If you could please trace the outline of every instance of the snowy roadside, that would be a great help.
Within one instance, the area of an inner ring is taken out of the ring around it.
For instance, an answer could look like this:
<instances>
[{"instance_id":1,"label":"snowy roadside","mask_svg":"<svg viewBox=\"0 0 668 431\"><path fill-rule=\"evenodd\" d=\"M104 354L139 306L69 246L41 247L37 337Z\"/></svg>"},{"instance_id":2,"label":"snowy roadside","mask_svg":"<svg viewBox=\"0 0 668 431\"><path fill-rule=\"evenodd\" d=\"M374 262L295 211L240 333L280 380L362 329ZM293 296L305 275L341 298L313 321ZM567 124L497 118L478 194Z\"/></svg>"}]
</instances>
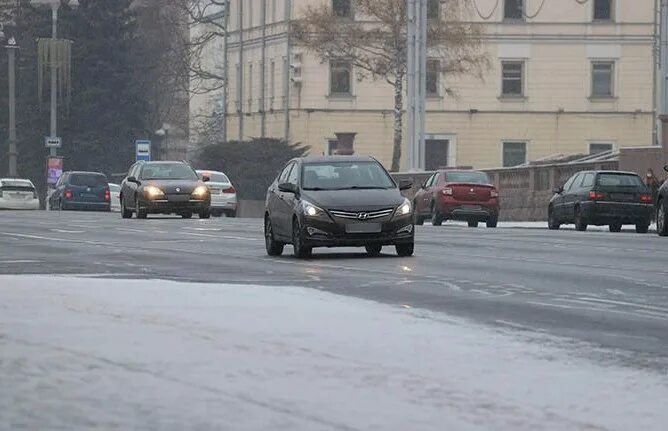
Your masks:
<instances>
[{"instance_id":1,"label":"snowy roadside","mask_svg":"<svg viewBox=\"0 0 668 431\"><path fill-rule=\"evenodd\" d=\"M271 430L631 430L663 430L667 421L668 378L664 375L596 363L573 352L574 347L557 338L534 344L509 330L493 330L439 314L378 304L304 288L192 284L161 281L135 281L49 277L1 276L0 289L0 429L81 430L87 429L180 430L190 429Z\"/></svg>"},{"instance_id":2,"label":"snowy roadside","mask_svg":"<svg viewBox=\"0 0 668 431\"><path fill-rule=\"evenodd\" d=\"M499 222L498 227L508 229L512 228L519 229L537 229L548 230L547 221L530 221L528 222ZM607 226L588 226L587 230L595 232L603 231L608 232L610 228ZM454 226L467 227L467 222L447 221L444 225L445 227L450 225ZM635 232L635 228L631 225L625 225L623 231ZM560 228L563 230L575 230L574 225L564 225ZM656 224L650 224L650 232L656 233ZM431 226L430 222L425 222L425 225ZM484 228L484 223L480 223L481 228Z\"/></svg>"}]
</instances>

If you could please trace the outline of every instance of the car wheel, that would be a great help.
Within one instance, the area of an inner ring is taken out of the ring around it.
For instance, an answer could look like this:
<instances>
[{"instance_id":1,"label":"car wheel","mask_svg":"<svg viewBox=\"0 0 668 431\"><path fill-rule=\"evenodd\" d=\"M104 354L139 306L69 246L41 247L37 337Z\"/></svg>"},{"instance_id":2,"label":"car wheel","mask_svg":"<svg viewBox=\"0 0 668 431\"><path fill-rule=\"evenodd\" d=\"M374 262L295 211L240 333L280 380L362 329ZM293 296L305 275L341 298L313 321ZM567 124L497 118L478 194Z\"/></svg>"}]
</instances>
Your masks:
<instances>
[{"instance_id":1,"label":"car wheel","mask_svg":"<svg viewBox=\"0 0 668 431\"><path fill-rule=\"evenodd\" d=\"M184 219L191 219L193 215L192 212L184 212L186 213L182 213L181 216Z\"/></svg>"},{"instance_id":2,"label":"car wheel","mask_svg":"<svg viewBox=\"0 0 668 431\"><path fill-rule=\"evenodd\" d=\"M414 243L408 243L404 244L399 244L395 245L396 251L398 256L403 257L408 257L413 256L414 252Z\"/></svg>"},{"instance_id":3,"label":"car wheel","mask_svg":"<svg viewBox=\"0 0 668 431\"><path fill-rule=\"evenodd\" d=\"M231 211L227 211L226 216L227 217L232 218L236 218L236 210L229 210Z\"/></svg>"},{"instance_id":4,"label":"car wheel","mask_svg":"<svg viewBox=\"0 0 668 431\"><path fill-rule=\"evenodd\" d=\"M497 228L498 224L498 217L494 217L489 219L486 221L486 227L489 228Z\"/></svg>"},{"instance_id":5,"label":"car wheel","mask_svg":"<svg viewBox=\"0 0 668 431\"><path fill-rule=\"evenodd\" d=\"M199 214L199 218L202 219L210 219L211 215L211 214L210 210L202 210Z\"/></svg>"},{"instance_id":6,"label":"car wheel","mask_svg":"<svg viewBox=\"0 0 668 431\"><path fill-rule=\"evenodd\" d=\"M370 245L366 245L365 247L366 251L369 256L376 257L380 255L382 250L382 245L379 245L374 244Z\"/></svg>"},{"instance_id":7,"label":"car wheel","mask_svg":"<svg viewBox=\"0 0 668 431\"><path fill-rule=\"evenodd\" d=\"M136 198L136 214L138 219L146 219L148 214L147 210L141 208L139 199Z\"/></svg>"},{"instance_id":8,"label":"car wheel","mask_svg":"<svg viewBox=\"0 0 668 431\"><path fill-rule=\"evenodd\" d=\"M65 207L61 199L60 201L59 199L58 204L58 210L61 211L65 210Z\"/></svg>"},{"instance_id":9,"label":"car wheel","mask_svg":"<svg viewBox=\"0 0 668 431\"><path fill-rule=\"evenodd\" d=\"M265 225L264 229L265 233L265 239L266 251L269 256L279 256L283 254L284 248L284 244L277 242L274 238L273 227L269 216L265 216Z\"/></svg>"},{"instance_id":10,"label":"car wheel","mask_svg":"<svg viewBox=\"0 0 668 431\"><path fill-rule=\"evenodd\" d=\"M668 210L666 202L667 200L663 199L658 202L657 209L657 231L658 235L664 237L668 236Z\"/></svg>"},{"instance_id":11,"label":"car wheel","mask_svg":"<svg viewBox=\"0 0 668 431\"><path fill-rule=\"evenodd\" d=\"M125 205L125 203L123 199L121 199L121 215L123 219L128 219L132 218L133 213L132 210L127 209Z\"/></svg>"},{"instance_id":12,"label":"car wheel","mask_svg":"<svg viewBox=\"0 0 668 431\"><path fill-rule=\"evenodd\" d=\"M548 208L548 229L551 230L559 230L561 225L560 226L560 222L556 217L552 208Z\"/></svg>"},{"instance_id":13,"label":"car wheel","mask_svg":"<svg viewBox=\"0 0 668 431\"><path fill-rule=\"evenodd\" d=\"M468 221L468 227L473 228L477 228L479 224L479 222L477 221Z\"/></svg>"},{"instance_id":14,"label":"car wheel","mask_svg":"<svg viewBox=\"0 0 668 431\"><path fill-rule=\"evenodd\" d=\"M618 223L614 223L616 224L610 224L609 227L609 231L612 232L616 233L621 232L622 228L622 224Z\"/></svg>"},{"instance_id":15,"label":"car wheel","mask_svg":"<svg viewBox=\"0 0 668 431\"><path fill-rule=\"evenodd\" d=\"M576 210L575 222L575 226L577 231L586 231L588 226L586 222L585 222L580 209L578 207Z\"/></svg>"},{"instance_id":16,"label":"car wheel","mask_svg":"<svg viewBox=\"0 0 668 431\"><path fill-rule=\"evenodd\" d=\"M297 219L293 220L292 233L292 243L294 251L294 256L301 259L306 259L311 257L312 253L312 248L308 247L303 244L303 237L299 223Z\"/></svg>"},{"instance_id":17,"label":"car wheel","mask_svg":"<svg viewBox=\"0 0 668 431\"><path fill-rule=\"evenodd\" d=\"M432 225L435 226L441 226L443 222L444 218L436 206L432 203L431 209L432 219Z\"/></svg>"},{"instance_id":18,"label":"car wheel","mask_svg":"<svg viewBox=\"0 0 668 431\"><path fill-rule=\"evenodd\" d=\"M636 233L641 234L647 234L649 230L649 222L644 222L636 224Z\"/></svg>"}]
</instances>

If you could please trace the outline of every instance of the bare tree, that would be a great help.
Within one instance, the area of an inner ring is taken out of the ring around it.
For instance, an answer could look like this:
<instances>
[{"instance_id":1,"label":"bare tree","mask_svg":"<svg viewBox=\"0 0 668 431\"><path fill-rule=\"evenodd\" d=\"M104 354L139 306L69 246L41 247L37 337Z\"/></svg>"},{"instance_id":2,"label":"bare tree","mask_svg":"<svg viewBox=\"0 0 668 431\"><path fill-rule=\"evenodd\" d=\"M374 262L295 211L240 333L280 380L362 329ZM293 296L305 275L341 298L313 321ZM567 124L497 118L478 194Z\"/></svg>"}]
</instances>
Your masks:
<instances>
[{"instance_id":1,"label":"bare tree","mask_svg":"<svg viewBox=\"0 0 668 431\"><path fill-rule=\"evenodd\" d=\"M400 170L403 126L404 86L407 70L407 0L351 0L354 18L344 17L332 7L333 2L321 2L307 6L300 14L300 18L295 24L295 40L316 55L324 62L334 59L346 59L354 65L358 79L384 80L394 88L394 138L392 164L392 171ZM431 18L429 22L428 35L429 57L439 60L439 71L449 76L472 74L482 77L483 71L490 65L482 46L482 27L467 20L470 15L467 0L430 0ZM452 94L452 89L447 89L448 94Z\"/></svg>"}]
</instances>

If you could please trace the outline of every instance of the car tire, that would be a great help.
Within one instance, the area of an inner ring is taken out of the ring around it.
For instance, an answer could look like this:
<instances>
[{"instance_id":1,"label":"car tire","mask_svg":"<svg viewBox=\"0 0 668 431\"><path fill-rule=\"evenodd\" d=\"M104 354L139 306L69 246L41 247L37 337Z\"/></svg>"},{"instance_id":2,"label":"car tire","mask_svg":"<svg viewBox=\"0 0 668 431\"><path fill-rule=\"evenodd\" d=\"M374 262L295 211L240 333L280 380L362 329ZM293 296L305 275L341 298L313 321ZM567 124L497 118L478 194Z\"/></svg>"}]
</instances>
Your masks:
<instances>
[{"instance_id":1,"label":"car tire","mask_svg":"<svg viewBox=\"0 0 668 431\"><path fill-rule=\"evenodd\" d=\"M444 218L438 209L435 205L436 204L432 204L431 208L432 220L432 225L435 226L441 226L444 220Z\"/></svg>"},{"instance_id":2,"label":"car tire","mask_svg":"<svg viewBox=\"0 0 668 431\"><path fill-rule=\"evenodd\" d=\"M644 222L636 224L636 233L641 234L647 234L649 231L649 227L650 223L648 222Z\"/></svg>"},{"instance_id":3,"label":"car tire","mask_svg":"<svg viewBox=\"0 0 668 431\"><path fill-rule=\"evenodd\" d=\"M312 248L303 245L303 237L299 223L297 219L294 218L292 228L292 243L294 251L294 256L300 259L309 259L312 255Z\"/></svg>"},{"instance_id":4,"label":"car tire","mask_svg":"<svg viewBox=\"0 0 668 431\"><path fill-rule=\"evenodd\" d=\"M148 214L147 210L145 209L142 210L140 204L140 202L138 198L136 198L136 210L135 208L136 215L138 219L146 219Z\"/></svg>"},{"instance_id":5,"label":"car tire","mask_svg":"<svg viewBox=\"0 0 668 431\"><path fill-rule=\"evenodd\" d=\"M413 256L414 252L414 243L406 243L404 244L396 244L395 246L397 254L400 257L409 257Z\"/></svg>"},{"instance_id":6,"label":"car tire","mask_svg":"<svg viewBox=\"0 0 668 431\"><path fill-rule=\"evenodd\" d=\"M618 233L621 232L622 228L622 224L616 223L614 224L610 224L609 227L609 231L614 233Z\"/></svg>"},{"instance_id":7,"label":"car tire","mask_svg":"<svg viewBox=\"0 0 668 431\"><path fill-rule=\"evenodd\" d=\"M226 212L226 217L232 218L236 218L236 210L230 210Z\"/></svg>"},{"instance_id":8,"label":"car tire","mask_svg":"<svg viewBox=\"0 0 668 431\"><path fill-rule=\"evenodd\" d=\"M121 217L124 219L128 219L132 218L133 213L132 210L128 210L125 206L125 203L123 199L121 199Z\"/></svg>"},{"instance_id":9,"label":"car tire","mask_svg":"<svg viewBox=\"0 0 668 431\"><path fill-rule=\"evenodd\" d=\"M551 230L559 230L561 226L560 222L556 217L552 208L548 208L548 229Z\"/></svg>"},{"instance_id":10,"label":"car tire","mask_svg":"<svg viewBox=\"0 0 668 431\"><path fill-rule=\"evenodd\" d=\"M372 257L376 257L380 255L382 250L382 245L370 244L372 245L366 245L365 247L367 255L371 256Z\"/></svg>"},{"instance_id":11,"label":"car tire","mask_svg":"<svg viewBox=\"0 0 668 431\"><path fill-rule=\"evenodd\" d=\"M193 216L192 212L184 212L186 213L181 213L181 217L184 219L191 219Z\"/></svg>"},{"instance_id":12,"label":"car tire","mask_svg":"<svg viewBox=\"0 0 668 431\"><path fill-rule=\"evenodd\" d=\"M59 199L58 204L58 210L61 211L65 210L65 207L61 199L60 201Z\"/></svg>"},{"instance_id":13,"label":"car tire","mask_svg":"<svg viewBox=\"0 0 668 431\"><path fill-rule=\"evenodd\" d=\"M198 214L200 219L209 219L211 218L211 214L210 210L203 210Z\"/></svg>"},{"instance_id":14,"label":"car tire","mask_svg":"<svg viewBox=\"0 0 668 431\"><path fill-rule=\"evenodd\" d=\"M586 231L588 226L586 222L584 221L580 208L576 208L575 222L575 226L577 231L581 231L582 232Z\"/></svg>"},{"instance_id":15,"label":"car tire","mask_svg":"<svg viewBox=\"0 0 668 431\"><path fill-rule=\"evenodd\" d=\"M489 228L497 228L498 224L498 217L494 217L489 219L486 221L486 227Z\"/></svg>"},{"instance_id":16,"label":"car tire","mask_svg":"<svg viewBox=\"0 0 668 431\"><path fill-rule=\"evenodd\" d=\"M668 206L666 203L666 199L662 199L658 202L657 209L657 218L656 216L657 224L657 231L658 235L664 237L668 236Z\"/></svg>"},{"instance_id":17,"label":"car tire","mask_svg":"<svg viewBox=\"0 0 668 431\"><path fill-rule=\"evenodd\" d=\"M264 225L265 239L266 251L268 255L274 257L283 255L284 250L284 244L281 243L275 240L273 232L273 226L270 219L268 215L265 218L265 227Z\"/></svg>"},{"instance_id":18,"label":"car tire","mask_svg":"<svg viewBox=\"0 0 668 431\"><path fill-rule=\"evenodd\" d=\"M479 224L479 222L477 221L468 221L468 227L471 228L477 228Z\"/></svg>"}]
</instances>

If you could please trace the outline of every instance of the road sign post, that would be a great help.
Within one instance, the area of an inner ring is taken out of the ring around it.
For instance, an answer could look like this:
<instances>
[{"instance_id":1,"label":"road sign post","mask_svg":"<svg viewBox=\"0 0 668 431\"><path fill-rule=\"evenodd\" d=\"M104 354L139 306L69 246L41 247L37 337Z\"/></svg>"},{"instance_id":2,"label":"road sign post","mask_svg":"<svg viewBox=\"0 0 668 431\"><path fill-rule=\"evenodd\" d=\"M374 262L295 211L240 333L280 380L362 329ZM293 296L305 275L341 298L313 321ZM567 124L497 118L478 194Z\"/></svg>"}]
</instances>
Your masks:
<instances>
[{"instance_id":1,"label":"road sign post","mask_svg":"<svg viewBox=\"0 0 668 431\"><path fill-rule=\"evenodd\" d=\"M134 143L136 143L136 161L151 161L151 140L138 140Z\"/></svg>"}]
</instances>

